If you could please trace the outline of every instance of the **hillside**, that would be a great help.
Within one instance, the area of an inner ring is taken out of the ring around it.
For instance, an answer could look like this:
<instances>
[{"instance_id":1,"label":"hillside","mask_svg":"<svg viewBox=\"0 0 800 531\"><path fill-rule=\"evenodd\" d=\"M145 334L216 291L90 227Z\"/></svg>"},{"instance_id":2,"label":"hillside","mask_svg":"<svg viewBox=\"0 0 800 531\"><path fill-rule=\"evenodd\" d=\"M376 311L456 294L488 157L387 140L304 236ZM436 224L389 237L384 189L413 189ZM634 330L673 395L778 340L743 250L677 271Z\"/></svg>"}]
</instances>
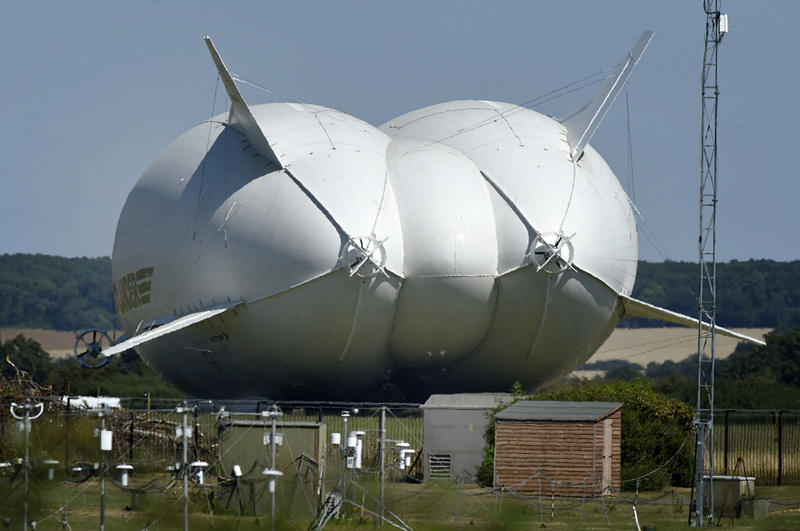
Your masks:
<instances>
[{"instance_id":1,"label":"hillside","mask_svg":"<svg viewBox=\"0 0 800 531\"><path fill-rule=\"evenodd\" d=\"M734 261L717 264L717 321L720 325L731 328L772 328L793 324L800 324L800 261L781 262L762 260ZM644 301L695 317L697 313L697 296L699 272L697 263L671 261L656 263L639 261L636 284L632 296ZM642 319L623 319L619 326L632 328L639 327L665 326L659 323Z\"/></svg>"},{"instance_id":2,"label":"hillside","mask_svg":"<svg viewBox=\"0 0 800 531\"><path fill-rule=\"evenodd\" d=\"M111 284L111 262L109 258L67 258L47 255L7 254L0 256L0 327L28 328L62 330L77 330L89 327L111 328L117 326ZM718 264L718 301L717 322L727 327L771 328L800 323L800 261L780 262L769 260L750 260ZM696 313L698 267L695 263L666 261L662 263L640 262L633 297L692 316ZM622 319L620 328L663 327L663 323L637 319Z\"/></svg>"},{"instance_id":3,"label":"hillside","mask_svg":"<svg viewBox=\"0 0 800 531\"><path fill-rule=\"evenodd\" d=\"M58 330L76 330L92 327L112 328L117 323L111 287L111 262L109 258L68 258L46 255L6 254L0 256L0 327L40 328Z\"/></svg>"}]
</instances>

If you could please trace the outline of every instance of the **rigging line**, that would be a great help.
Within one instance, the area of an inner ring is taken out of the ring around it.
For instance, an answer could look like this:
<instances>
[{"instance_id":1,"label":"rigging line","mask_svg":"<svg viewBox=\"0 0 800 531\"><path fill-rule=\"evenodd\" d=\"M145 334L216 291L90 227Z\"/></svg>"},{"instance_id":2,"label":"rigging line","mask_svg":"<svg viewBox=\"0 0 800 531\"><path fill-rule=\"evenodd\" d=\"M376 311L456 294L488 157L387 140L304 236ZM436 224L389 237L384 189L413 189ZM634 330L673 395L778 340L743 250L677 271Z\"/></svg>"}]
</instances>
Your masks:
<instances>
[{"instance_id":1,"label":"rigging line","mask_svg":"<svg viewBox=\"0 0 800 531\"><path fill-rule=\"evenodd\" d=\"M634 203L636 200L634 174L634 167L632 141L632 135L630 111L628 85L626 82L625 87L625 100L627 124L626 123L627 131L628 167L628 185L629 189L628 192L631 199Z\"/></svg>"},{"instance_id":2,"label":"rigging line","mask_svg":"<svg viewBox=\"0 0 800 531\"><path fill-rule=\"evenodd\" d=\"M504 119L514 115L525 110L531 109L549 101L562 97L568 94L599 83L608 78L603 78L575 87L575 85L596 76L617 68L617 64L615 66L595 73L542 95L527 101L519 105L514 105L506 111L498 114ZM420 149L426 148L434 144L440 143L458 136L472 131L490 123L497 121L497 115L477 122L474 125L463 128L452 134L429 142L419 148ZM569 90L565 90L570 87L574 87Z\"/></svg>"},{"instance_id":3,"label":"rigging line","mask_svg":"<svg viewBox=\"0 0 800 531\"><path fill-rule=\"evenodd\" d=\"M525 110L529 110L546 102L562 97L567 94L590 86L602 82L603 78L594 82L574 88L566 92L556 95L532 105L527 102L521 105L515 105L505 112L499 113L500 117L505 119ZM494 116L478 122L471 126L460 129L456 133L432 142L428 145L441 142L472 131L490 123L497 121L497 117Z\"/></svg>"},{"instance_id":4,"label":"rigging line","mask_svg":"<svg viewBox=\"0 0 800 531\"><path fill-rule=\"evenodd\" d=\"M644 225L639 227L642 233L664 260L669 260L669 256L660 241L656 235L655 230L649 224L633 201L629 197L629 203Z\"/></svg>"},{"instance_id":5,"label":"rigging line","mask_svg":"<svg viewBox=\"0 0 800 531\"><path fill-rule=\"evenodd\" d=\"M208 156L212 129L215 122L213 119L216 107L220 77L218 73L215 85L214 95L212 99L211 115L208 121L208 130L205 151L201 165L200 176L200 181L194 218L194 228L188 228L187 233L193 230L192 241L196 238L202 196L204 177ZM182 243L175 248L175 252L170 262L171 266L174 263L184 244ZM166 300L168 304L172 304L173 298L177 292L177 285L174 290L168 296ZM184 281L192 271L190 269L184 277ZM228 124L222 123L223 127Z\"/></svg>"},{"instance_id":6,"label":"rigging line","mask_svg":"<svg viewBox=\"0 0 800 531\"><path fill-rule=\"evenodd\" d=\"M306 102L304 102L286 94L277 91L254 82L246 79L232 72L231 74L232 79L241 83L264 91L269 93L289 100L296 103L302 104Z\"/></svg>"},{"instance_id":7,"label":"rigging line","mask_svg":"<svg viewBox=\"0 0 800 531\"><path fill-rule=\"evenodd\" d=\"M635 212L645 225L640 228L645 237L664 260L669 260L668 256L663 246L657 237L655 232L641 213L636 204L635 178L632 139L631 117L629 99L629 92L628 85L626 82L625 87L626 121L627 139L627 168L628 200Z\"/></svg>"},{"instance_id":8,"label":"rigging line","mask_svg":"<svg viewBox=\"0 0 800 531\"><path fill-rule=\"evenodd\" d=\"M573 168L572 177L572 182L569 196L567 204L560 225L559 230L559 234L563 234L563 230L566 219L570 209L572 200L573 200L576 181L577 171L577 161L573 156L572 163Z\"/></svg>"},{"instance_id":9,"label":"rigging line","mask_svg":"<svg viewBox=\"0 0 800 531\"><path fill-rule=\"evenodd\" d=\"M550 97L537 102L532 104L524 103L522 107L531 109L539 106L547 102L557 99L566 95L598 84L604 81L609 78L601 78L570 89L554 95Z\"/></svg>"},{"instance_id":10,"label":"rigging line","mask_svg":"<svg viewBox=\"0 0 800 531\"><path fill-rule=\"evenodd\" d=\"M649 230L643 230L642 233L645 237L657 251L664 261L669 261L670 259L665 249L661 246L660 242L654 232L652 234L652 238Z\"/></svg>"},{"instance_id":11,"label":"rigging line","mask_svg":"<svg viewBox=\"0 0 800 531\"><path fill-rule=\"evenodd\" d=\"M215 86L214 95L212 101L211 115L208 122L209 124L204 157L202 163L200 177L200 183L196 207L195 218L195 224L197 223L202 195L204 181L204 177L207 161L210 143L210 139L213 125L212 121L214 114L220 78L218 74Z\"/></svg>"},{"instance_id":12,"label":"rigging line","mask_svg":"<svg viewBox=\"0 0 800 531\"><path fill-rule=\"evenodd\" d=\"M330 135L320 119L318 115L320 113L316 112L312 112L313 115L317 121L321 129L322 129L326 136L333 150L336 150L336 147Z\"/></svg>"},{"instance_id":13,"label":"rigging line","mask_svg":"<svg viewBox=\"0 0 800 531\"><path fill-rule=\"evenodd\" d=\"M569 88L600 75L606 74L611 71L617 68L620 65L615 65L613 66L594 73L558 88L552 90L548 92L521 104L521 106L527 107L530 105L540 105L537 101ZM600 81L593 81L592 84L599 82Z\"/></svg>"},{"instance_id":14,"label":"rigging line","mask_svg":"<svg viewBox=\"0 0 800 531\"><path fill-rule=\"evenodd\" d=\"M219 73L217 76L212 104L211 117L209 121L211 121L215 115L216 103L220 78Z\"/></svg>"},{"instance_id":15,"label":"rigging line","mask_svg":"<svg viewBox=\"0 0 800 531\"><path fill-rule=\"evenodd\" d=\"M387 186L388 186L389 174L388 167L385 172L380 201L378 207L374 221L372 226L370 235L374 236L381 213L384 208L385 199Z\"/></svg>"}]
</instances>

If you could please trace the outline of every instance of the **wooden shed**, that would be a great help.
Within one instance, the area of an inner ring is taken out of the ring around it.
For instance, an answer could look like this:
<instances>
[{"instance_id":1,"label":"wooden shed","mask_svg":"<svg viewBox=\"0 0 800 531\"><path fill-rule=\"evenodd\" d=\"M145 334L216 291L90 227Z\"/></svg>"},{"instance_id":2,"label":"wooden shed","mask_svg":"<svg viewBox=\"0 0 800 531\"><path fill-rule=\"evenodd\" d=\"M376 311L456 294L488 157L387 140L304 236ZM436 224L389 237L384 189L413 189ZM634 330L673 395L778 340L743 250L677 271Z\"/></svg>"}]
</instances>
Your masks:
<instances>
[{"instance_id":1,"label":"wooden shed","mask_svg":"<svg viewBox=\"0 0 800 531\"><path fill-rule=\"evenodd\" d=\"M555 496L578 496L615 495L620 487L621 403L594 402L528 401L523 400L496 414L494 469L495 488L530 494L535 493L550 494L555 490Z\"/></svg>"}]
</instances>

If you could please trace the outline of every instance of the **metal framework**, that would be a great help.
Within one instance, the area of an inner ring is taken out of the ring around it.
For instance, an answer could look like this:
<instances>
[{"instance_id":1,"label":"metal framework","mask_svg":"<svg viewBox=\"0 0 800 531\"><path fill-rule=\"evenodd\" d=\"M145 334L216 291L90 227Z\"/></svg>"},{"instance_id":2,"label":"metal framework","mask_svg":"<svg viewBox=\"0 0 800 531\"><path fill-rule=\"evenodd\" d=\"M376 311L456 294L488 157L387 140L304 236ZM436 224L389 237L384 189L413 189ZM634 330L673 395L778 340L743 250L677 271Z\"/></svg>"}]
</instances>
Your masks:
<instances>
[{"instance_id":1,"label":"metal framework","mask_svg":"<svg viewBox=\"0 0 800 531\"><path fill-rule=\"evenodd\" d=\"M698 347L697 398L694 425L696 429L695 486L692 508L694 515L694 525L701 526L714 523L713 506L713 440L716 304L716 217L717 195L717 117L719 90L718 83L718 47L727 28L727 18L719 12L719 0L703 0L706 17L705 42L702 77L701 158L700 163L699 238Z\"/></svg>"}]
</instances>

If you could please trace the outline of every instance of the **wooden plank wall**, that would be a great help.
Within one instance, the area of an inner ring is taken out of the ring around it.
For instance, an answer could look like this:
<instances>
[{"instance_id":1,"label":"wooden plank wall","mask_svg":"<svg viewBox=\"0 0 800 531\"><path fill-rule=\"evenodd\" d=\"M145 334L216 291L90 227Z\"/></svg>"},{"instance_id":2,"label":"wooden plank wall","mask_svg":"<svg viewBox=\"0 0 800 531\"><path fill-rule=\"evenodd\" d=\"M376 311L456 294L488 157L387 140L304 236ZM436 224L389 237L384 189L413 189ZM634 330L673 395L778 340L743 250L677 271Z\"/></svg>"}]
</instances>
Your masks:
<instances>
[{"instance_id":1,"label":"wooden plank wall","mask_svg":"<svg viewBox=\"0 0 800 531\"><path fill-rule=\"evenodd\" d=\"M602 486L604 435L603 421L596 423L563 423L541 422L499 421L496 425L494 470L496 487L524 494L538 494L540 487L537 471L546 476L541 478L541 494L551 496L554 487L556 496L596 496L601 494ZM610 417L612 423L611 490L608 494L616 494L620 487L621 410Z\"/></svg>"}]
</instances>

